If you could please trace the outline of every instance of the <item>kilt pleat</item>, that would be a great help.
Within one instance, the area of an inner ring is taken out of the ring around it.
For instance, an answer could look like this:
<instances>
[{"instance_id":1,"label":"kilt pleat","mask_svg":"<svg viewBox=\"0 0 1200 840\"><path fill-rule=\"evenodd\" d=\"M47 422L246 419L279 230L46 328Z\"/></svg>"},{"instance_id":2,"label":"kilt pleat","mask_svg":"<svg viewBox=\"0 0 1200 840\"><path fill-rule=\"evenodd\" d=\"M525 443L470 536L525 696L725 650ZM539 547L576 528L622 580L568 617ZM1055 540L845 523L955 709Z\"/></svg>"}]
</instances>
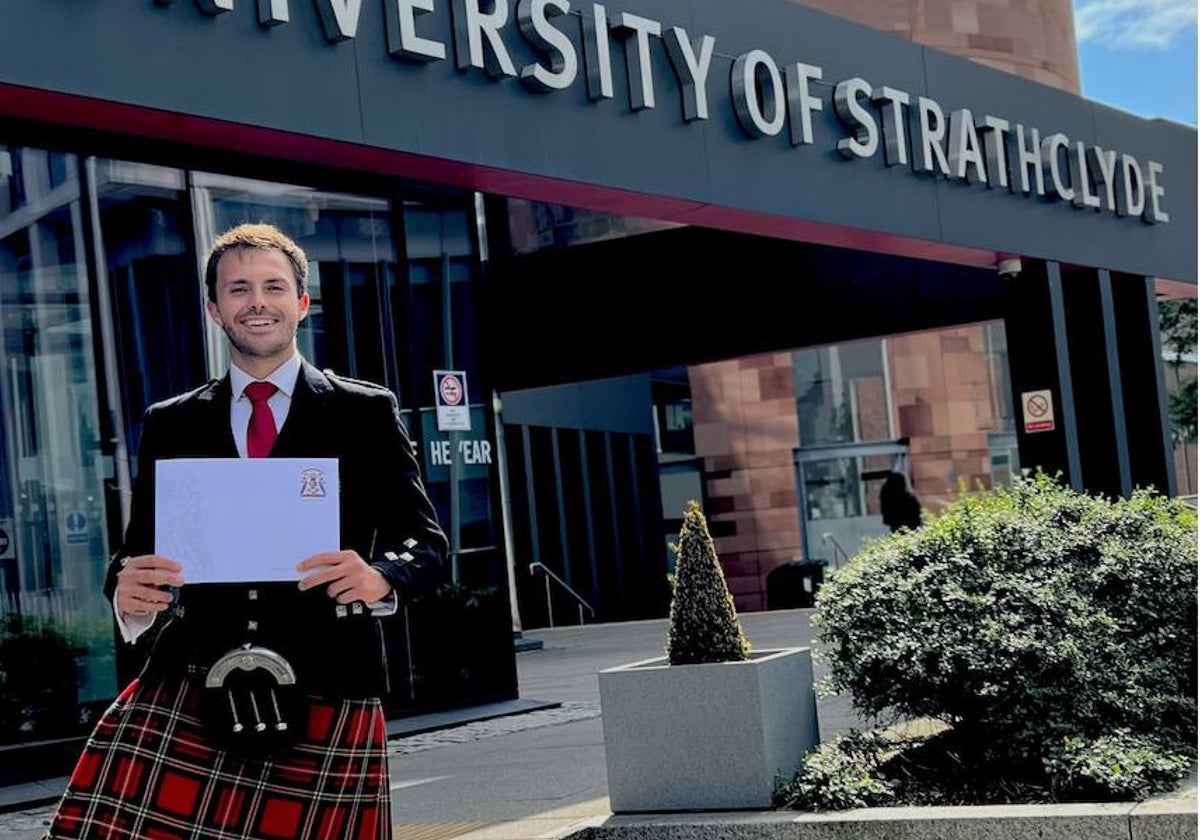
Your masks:
<instances>
[{"instance_id":1,"label":"kilt pleat","mask_svg":"<svg viewBox=\"0 0 1200 840\"><path fill-rule=\"evenodd\" d=\"M200 687L191 681L134 680L102 716L83 750L48 832L48 840L334 840L390 840L390 810L385 723L379 700L311 701L307 732L294 747L269 759L245 757L215 748L204 734L197 713Z\"/></svg>"}]
</instances>

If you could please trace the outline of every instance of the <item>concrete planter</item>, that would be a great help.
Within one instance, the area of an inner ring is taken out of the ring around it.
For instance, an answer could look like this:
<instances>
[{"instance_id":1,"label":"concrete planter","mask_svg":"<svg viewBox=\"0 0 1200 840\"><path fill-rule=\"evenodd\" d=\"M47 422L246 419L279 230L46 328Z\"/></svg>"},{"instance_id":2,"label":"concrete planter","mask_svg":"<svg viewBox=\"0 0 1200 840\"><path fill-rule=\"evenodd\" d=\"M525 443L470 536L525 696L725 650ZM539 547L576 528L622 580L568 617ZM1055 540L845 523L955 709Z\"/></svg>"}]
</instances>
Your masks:
<instances>
[{"instance_id":1,"label":"concrete planter","mask_svg":"<svg viewBox=\"0 0 1200 840\"><path fill-rule=\"evenodd\" d=\"M812 664L808 648L756 651L744 662L674 666L659 658L601 671L599 681L610 799L613 812L683 810L769 809L776 776L791 777L801 757L819 742Z\"/></svg>"}]
</instances>

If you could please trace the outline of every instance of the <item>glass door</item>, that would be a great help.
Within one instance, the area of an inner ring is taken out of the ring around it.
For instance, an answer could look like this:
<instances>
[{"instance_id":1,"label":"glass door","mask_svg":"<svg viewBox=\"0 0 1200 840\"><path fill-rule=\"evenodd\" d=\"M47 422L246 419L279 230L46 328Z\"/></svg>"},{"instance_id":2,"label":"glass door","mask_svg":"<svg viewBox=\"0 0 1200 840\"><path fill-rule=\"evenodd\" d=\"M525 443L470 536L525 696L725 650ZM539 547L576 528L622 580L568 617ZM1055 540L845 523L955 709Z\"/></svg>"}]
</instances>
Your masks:
<instances>
[{"instance_id":1,"label":"glass door","mask_svg":"<svg viewBox=\"0 0 1200 840\"><path fill-rule=\"evenodd\" d=\"M893 472L906 473L908 445L902 442L887 442L805 447L794 450L794 464L800 512L802 545L806 560L824 560L831 569L841 566L857 553L868 538L889 533L881 515L880 492L887 477Z\"/></svg>"}]
</instances>

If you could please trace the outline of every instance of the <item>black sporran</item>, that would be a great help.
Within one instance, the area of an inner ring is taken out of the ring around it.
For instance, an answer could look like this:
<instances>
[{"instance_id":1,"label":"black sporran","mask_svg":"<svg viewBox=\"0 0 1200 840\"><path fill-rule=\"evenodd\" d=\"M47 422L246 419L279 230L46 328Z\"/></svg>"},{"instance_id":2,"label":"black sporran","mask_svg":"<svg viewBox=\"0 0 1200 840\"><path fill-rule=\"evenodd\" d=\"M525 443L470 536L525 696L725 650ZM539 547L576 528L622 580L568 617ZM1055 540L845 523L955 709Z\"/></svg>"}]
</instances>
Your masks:
<instances>
[{"instance_id":1,"label":"black sporran","mask_svg":"<svg viewBox=\"0 0 1200 840\"><path fill-rule=\"evenodd\" d=\"M297 684L294 670L286 659L271 649L247 644L228 652L209 666L202 683L200 714L206 732L217 748L249 756L268 757L289 749L307 730L309 701Z\"/></svg>"}]
</instances>

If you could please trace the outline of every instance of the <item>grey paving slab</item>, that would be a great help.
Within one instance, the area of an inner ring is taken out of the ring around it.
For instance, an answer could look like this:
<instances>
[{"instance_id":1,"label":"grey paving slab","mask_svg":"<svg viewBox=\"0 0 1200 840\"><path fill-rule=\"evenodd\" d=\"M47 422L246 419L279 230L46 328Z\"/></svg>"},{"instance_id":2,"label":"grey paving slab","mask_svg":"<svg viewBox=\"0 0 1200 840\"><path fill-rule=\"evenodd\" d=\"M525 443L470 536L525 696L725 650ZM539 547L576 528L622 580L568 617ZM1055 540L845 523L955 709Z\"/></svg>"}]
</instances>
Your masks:
<instances>
[{"instance_id":1,"label":"grey paving slab","mask_svg":"<svg viewBox=\"0 0 1200 840\"><path fill-rule=\"evenodd\" d=\"M57 799L65 789L69 777L64 776L55 778L8 786L0 787L0 811L6 811L34 805L43 802Z\"/></svg>"},{"instance_id":2,"label":"grey paving slab","mask_svg":"<svg viewBox=\"0 0 1200 840\"><path fill-rule=\"evenodd\" d=\"M515 700L505 701L398 719L389 721L387 725L388 738L403 737L501 718L520 715L555 707L560 704L550 701L540 701L519 698Z\"/></svg>"},{"instance_id":3,"label":"grey paving slab","mask_svg":"<svg viewBox=\"0 0 1200 840\"><path fill-rule=\"evenodd\" d=\"M616 816L572 833L568 840L849 840L1044 840L1130 840L1132 803L1035 806L990 806L980 807L867 809L836 814L722 813L699 815L662 815ZM1151 829L1174 824L1183 814L1162 814L1144 817ZM1164 838L1188 835L1164 834ZM1195 813L1190 814L1194 829Z\"/></svg>"}]
</instances>

